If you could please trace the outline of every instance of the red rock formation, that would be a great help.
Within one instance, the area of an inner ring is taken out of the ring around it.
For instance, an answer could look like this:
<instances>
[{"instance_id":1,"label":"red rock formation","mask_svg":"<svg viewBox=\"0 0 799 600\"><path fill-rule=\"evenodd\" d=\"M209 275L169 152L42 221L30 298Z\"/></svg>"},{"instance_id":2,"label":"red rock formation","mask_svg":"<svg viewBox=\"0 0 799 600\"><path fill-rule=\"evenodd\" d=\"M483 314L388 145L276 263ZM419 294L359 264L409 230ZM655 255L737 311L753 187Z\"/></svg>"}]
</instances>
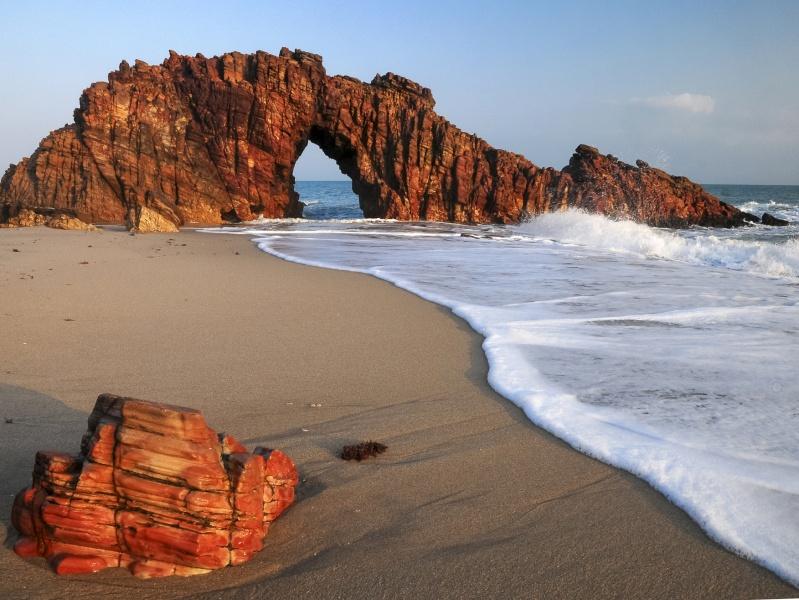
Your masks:
<instances>
[{"instance_id":1,"label":"red rock formation","mask_svg":"<svg viewBox=\"0 0 799 600\"><path fill-rule=\"evenodd\" d=\"M685 226L692 224L731 226L755 219L720 201L683 177L672 177L656 169L629 166L586 146L580 146L564 171L540 168L519 155L493 148L477 136L463 132L435 113L431 90L392 73L377 77L369 84L344 76L327 77L319 55L282 48L280 55L231 53L212 58L182 56L172 53L160 67L138 61L132 68L125 62L102 83L95 83L83 92L73 125L51 133L31 157L10 168L0 182L0 202L6 203L0 221L13 217L21 207L69 209L85 221L133 224L145 206L175 225L247 220L257 217L300 217L303 205L293 187L293 167L308 142L314 142L350 177L365 216L417 220L444 220L460 222L517 222L529 215L572 206L656 225Z\"/></svg>"},{"instance_id":2,"label":"red rock formation","mask_svg":"<svg viewBox=\"0 0 799 600\"><path fill-rule=\"evenodd\" d=\"M283 452L257 447L252 455L232 437L215 433L196 410L104 394L98 397L77 455L48 451L37 452L32 485L15 496L11 521L21 536L14 549L21 556L45 556L57 574L88 573L111 567L126 567L137 577L186 576L243 563L259 551L270 524L293 502L298 476L292 461Z\"/></svg>"}]
</instances>

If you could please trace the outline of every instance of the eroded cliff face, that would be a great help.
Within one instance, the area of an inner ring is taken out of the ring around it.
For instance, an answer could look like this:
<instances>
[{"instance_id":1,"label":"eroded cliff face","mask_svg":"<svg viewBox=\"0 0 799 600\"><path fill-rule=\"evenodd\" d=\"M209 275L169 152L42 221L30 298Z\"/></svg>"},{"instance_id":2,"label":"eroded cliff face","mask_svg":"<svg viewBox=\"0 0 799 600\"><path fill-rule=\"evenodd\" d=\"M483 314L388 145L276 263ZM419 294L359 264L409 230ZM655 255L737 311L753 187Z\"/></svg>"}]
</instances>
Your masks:
<instances>
[{"instance_id":1,"label":"eroded cliff face","mask_svg":"<svg viewBox=\"0 0 799 600\"><path fill-rule=\"evenodd\" d=\"M74 124L50 133L31 156L10 167L0 182L0 221L13 216L22 208L68 212L88 222L134 224L145 206L176 225L246 221L260 217L301 217L303 206L293 186L293 167L309 141L317 144L350 177L365 216L411 220L514 223L532 214L573 207L661 226L715 225L734 226L755 218L719 201L690 181L644 165L629 166L588 146L580 146L563 171L538 167L520 155L493 148L477 136L461 131L435 112L431 90L389 72L368 84L346 76L328 77L318 55L283 48L279 55L230 53L214 58L180 56L173 52L161 66L122 63L106 82L92 84L82 95Z\"/></svg>"}]
</instances>

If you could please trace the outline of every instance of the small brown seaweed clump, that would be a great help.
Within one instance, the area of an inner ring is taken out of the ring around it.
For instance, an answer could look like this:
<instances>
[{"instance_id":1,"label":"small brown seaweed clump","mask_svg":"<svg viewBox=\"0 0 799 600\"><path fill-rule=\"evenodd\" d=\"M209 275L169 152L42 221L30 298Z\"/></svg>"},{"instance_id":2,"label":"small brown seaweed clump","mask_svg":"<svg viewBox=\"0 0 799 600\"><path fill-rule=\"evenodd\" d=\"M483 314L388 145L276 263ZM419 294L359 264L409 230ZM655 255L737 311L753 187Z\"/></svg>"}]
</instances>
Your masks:
<instances>
[{"instance_id":1,"label":"small brown seaweed clump","mask_svg":"<svg viewBox=\"0 0 799 600\"><path fill-rule=\"evenodd\" d=\"M386 451L388 446L371 440L353 445L344 446L340 455L343 460L353 460L360 461L370 457L376 456Z\"/></svg>"}]
</instances>

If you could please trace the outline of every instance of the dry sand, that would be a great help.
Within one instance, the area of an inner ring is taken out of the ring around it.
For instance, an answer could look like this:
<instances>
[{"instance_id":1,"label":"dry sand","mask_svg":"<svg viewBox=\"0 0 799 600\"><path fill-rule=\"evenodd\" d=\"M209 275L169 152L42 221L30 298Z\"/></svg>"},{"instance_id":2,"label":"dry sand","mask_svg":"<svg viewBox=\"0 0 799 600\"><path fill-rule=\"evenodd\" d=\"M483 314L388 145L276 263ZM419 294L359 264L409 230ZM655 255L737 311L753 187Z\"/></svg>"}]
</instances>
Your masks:
<instances>
[{"instance_id":1,"label":"dry sand","mask_svg":"<svg viewBox=\"0 0 799 600\"><path fill-rule=\"evenodd\" d=\"M706 537L685 515L640 480L579 454L533 425L512 404L488 389L480 338L447 311L373 278L288 264L259 252L246 238L185 232L172 235L131 236L123 232L77 233L37 229L0 231L0 526L0 598L286 598L497 597L540 598L663 597L740 598L793 596L798 592L762 568L728 553ZM273 444L293 456L303 476L298 503L273 526L263 551L250 563L199 577L141 581L118 569L90 576L58 578L39 560L27 563L13 554L9 517L12 494L28 483L36 449L76 450L96 395L105 391L200 408L213 427L232 433L248 445ZM335 456L341 445L366 438L384 441L390 449L378 459L359 464L344 463Z\"/></svg>"}]
</instances>

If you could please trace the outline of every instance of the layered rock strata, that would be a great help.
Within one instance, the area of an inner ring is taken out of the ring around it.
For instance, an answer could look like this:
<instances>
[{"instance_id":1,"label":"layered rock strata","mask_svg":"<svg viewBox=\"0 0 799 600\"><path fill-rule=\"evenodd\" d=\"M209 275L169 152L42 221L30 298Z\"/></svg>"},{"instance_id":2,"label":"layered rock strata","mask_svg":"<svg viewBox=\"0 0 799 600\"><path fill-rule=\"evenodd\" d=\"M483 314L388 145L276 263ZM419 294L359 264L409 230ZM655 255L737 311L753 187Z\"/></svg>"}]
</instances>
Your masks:
<instances>
[{"instance_id":1,"label":"layered rock strata","mask_svg":"<svg viewBox=\"0 0 799 600\"><path fill-rule=\"evenodd\" d=\"M138 577L188 576L243 563L260 550L271 523L293 502L298 477L293 462L281 451L257 447L251 454L231 436L214 433L197 410L104 394L98 397L78 454L40 450L36 455L32 485L18 493L13 504L12 523L21 535L14 548L21 557L45 556L57 574L88 573L112 567L125 567Z\"/></svg>"},{"instance_id":2,"label":"layered rock strata","mask_svg":"<svg viewBox=\"0 0 799 600\"><path fill-rule=\"evenodd\" d=\"M516 223L530 215L572 207L660 226L735 226L756 218L725 204L685 178L671 176L640 161L637 166L625 164L586 145L579 146L565 169L540 168L518 154L496 149L478 137L457 128L435 112L432 91L395 74L377 75L369 84L347 76L327 76L320 55L283 48L279 55L230 53L214 58L182 56L172 52L162 65L152 66L138 60L132 68L125 62L104 81L85 89L72 124L49 134L31 156L10 167L0 182L0 222L13 217L23 207L68 209L85 222L137 224L144 213L155 227L169 229L185 224L247 221L259 217L301 217L303 206L294 188L293 167L308 142L316 143L349 176L365 216L409 220Z\"/></svg>"}]
</instances>

